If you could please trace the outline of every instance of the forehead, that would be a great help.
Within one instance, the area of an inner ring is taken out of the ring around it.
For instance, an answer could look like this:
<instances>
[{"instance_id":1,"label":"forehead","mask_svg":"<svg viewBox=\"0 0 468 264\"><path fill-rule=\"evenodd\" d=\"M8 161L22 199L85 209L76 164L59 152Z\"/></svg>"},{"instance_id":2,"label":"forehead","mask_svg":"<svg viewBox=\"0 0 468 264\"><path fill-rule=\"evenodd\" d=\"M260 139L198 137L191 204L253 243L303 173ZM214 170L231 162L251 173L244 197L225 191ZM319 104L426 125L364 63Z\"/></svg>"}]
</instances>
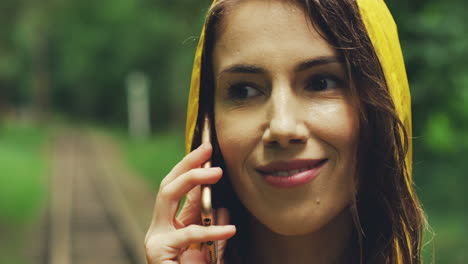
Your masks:
<instances>
[{"instance_id":1,"label":"forehead","mask_svg":"<svg viewBox=\"0 0 468 264\"><path fill-rule=\"evenodd\" d=\"M215 70L231 64L249 62L257 64L264 62L272 65L276 63L284 63L286 57L290 61L321 56L336 56L336 51L320 35L309 20L302 7L290 1L282 1L251 0L237 2L228 8L217 31L216 42L214 48L214 62Z\"/></svg>"}]
</instances>

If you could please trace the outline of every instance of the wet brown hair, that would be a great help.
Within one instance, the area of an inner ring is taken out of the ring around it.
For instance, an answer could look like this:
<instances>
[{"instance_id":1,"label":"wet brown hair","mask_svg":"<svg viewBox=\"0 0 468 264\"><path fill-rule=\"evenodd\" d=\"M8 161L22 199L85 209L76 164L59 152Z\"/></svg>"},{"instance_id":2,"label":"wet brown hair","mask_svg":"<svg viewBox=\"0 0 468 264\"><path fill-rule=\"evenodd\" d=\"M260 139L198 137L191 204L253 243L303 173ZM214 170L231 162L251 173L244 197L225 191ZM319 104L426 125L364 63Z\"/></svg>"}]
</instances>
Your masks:
<instances>
[{"instance_id":1,"label":"wet brown hair","mask_svg":"<svg viewBox=\"0 0 468 264\"><path fill-rule=\"evenodd\" d=\"M359 176L355 198L351 207L354 218L356 238L359 250L358 257L360 263L420 263L424 215L414 191L405 182L408 172L405 158L408 148L408 139L406 131L395 109L394 103L390 95L382 68L362 20L355 0L288 0L301 6L314 26L330 44L338 50L346 66L352 96L360 112L360 133L358 153L359 160L358 171ZM237 226L238 232L235 237L229 240L225 253L226 263L247 263L246 255L249 238L249 213L238 199L232 188L227 176L213 187L215 207L226 207L231 213L231 222ZM210 9L205 24L205 41L202 59L199 117L208 111L213 121L214 84L212 68L212 54L216 37L216 31L226 10L234 4L235 0L220 0ZM216 131L214 131L212 141L214 146L213 163L226 169L216 139ZM201 123L198 119L192 148L199 145Z\"/></svg>"}]
</instances>

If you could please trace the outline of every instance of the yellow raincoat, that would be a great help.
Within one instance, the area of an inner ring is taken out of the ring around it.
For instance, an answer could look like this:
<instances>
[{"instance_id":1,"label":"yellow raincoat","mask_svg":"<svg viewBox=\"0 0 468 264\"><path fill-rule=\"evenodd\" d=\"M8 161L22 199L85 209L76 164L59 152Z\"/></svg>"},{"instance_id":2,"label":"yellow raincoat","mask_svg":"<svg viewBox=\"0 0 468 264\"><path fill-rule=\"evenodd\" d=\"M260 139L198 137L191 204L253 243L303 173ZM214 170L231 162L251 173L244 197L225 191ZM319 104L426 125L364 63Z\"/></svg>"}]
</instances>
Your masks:
<instances>
[{"instance_id":1,"label":"yellow raincoat","mask_svg":"<svg viewBox=\"0 0 468 264\"><path fill-rule=\"evenodd\" d=\"M411 119L411 101L409 88L396 25L386 5L383 0L357 0L357 2L362 18L383 70L388 87L400 119L403 123L407 132L409 140L407 156L405 157L407 174L405 174L407 186L411 193L413 189L411 186L412 150L411 130L412 132ZM188 108L186 128L186 143L185 145L187 153L191 151L192 141L197 120L199 100L201 65L201 61L204 42L204 30L203 28L199 41L194 61L190 91L188 103Z\"/></svg>"}]
</instances>

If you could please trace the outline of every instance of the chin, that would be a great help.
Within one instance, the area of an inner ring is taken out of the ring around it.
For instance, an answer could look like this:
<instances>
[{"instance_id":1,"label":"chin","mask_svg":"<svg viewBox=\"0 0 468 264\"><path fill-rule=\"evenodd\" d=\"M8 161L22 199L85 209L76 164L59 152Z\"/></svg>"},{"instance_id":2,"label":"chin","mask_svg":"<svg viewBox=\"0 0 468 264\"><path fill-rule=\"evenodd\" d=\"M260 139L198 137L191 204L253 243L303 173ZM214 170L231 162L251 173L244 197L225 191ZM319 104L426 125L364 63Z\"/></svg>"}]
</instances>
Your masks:
<instances>
[{"instance_id":1,"label":"chin","mask_svg":"<svg viewBox=\"0 0 468 264\"><path fill-rule=\"evenodd\" d=\"M318 215L314 213L307 214L300 216L291 212L287 212L286 214L282 215L278 214L274 215L267 215L256 220L257 221L274 233L285 236L298 236L313 233L319 230L335 217L332 215Z\"/></svg>"},{"instance_id":2,"label":"chin","mask_svg":"<svg viewBox=\"0 0 468 264\"><path fill-rule=\"evenodd\" d=\"M310 228L306 228L295 225L296 226L290 225L291 226L282 225L280 226L275 226L272 228L268 227L266 227L270 229L270 231L279 235L286 236L299 236L313 233L318 230L316 229Z\"/></svg>"},{"instance_id":3,"label":"chin","mask_svg":"<svg viewBox=\"0 0 468 264\"><path fill-rule=\"evenodd\" d=\"M331 210L331 208L327 208L329 210L322 210L326 208L318 206L318 207L307 208L310 210L302 208L296 208L297 212L293 210L288 210L287 212L277 213L273 215L269 214L259 215L256 221L273 233L284 236L300 236L318 232L330 225L332 226L336 223L344 221L347 222L351 220L348 208L344 203L343 206L337 207Z\"/></svg>"}]
</instances>

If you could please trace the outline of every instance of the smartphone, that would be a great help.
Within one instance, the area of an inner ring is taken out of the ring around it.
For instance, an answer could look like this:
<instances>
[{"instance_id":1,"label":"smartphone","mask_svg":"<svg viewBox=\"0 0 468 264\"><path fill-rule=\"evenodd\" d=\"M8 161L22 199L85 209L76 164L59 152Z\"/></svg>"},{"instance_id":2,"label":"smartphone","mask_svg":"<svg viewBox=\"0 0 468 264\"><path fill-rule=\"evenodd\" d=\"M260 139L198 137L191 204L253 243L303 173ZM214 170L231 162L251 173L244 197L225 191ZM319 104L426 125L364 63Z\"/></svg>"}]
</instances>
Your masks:
<instances>
[{"instance_id":1,"label":"smartphone","mask_svg":"<svg viewBox=\"0 0 468 264\"><path fill-rule=\"evenodd\" d=\"M212 205L212 192L211 185L201 185L201 215L202 225L207 226L214 225L214 211ZM202 249L207 255L207 260L212 264L216 264L218 256L217 255L217 241L208 241L202 245ZM202 144L206 142L211 142L211 130L210 121L207 114L205 114L204 119L202 133ZM212 165L211 158L203 164L203 168L210 168Z\"/></svg>"}]
</instances>

